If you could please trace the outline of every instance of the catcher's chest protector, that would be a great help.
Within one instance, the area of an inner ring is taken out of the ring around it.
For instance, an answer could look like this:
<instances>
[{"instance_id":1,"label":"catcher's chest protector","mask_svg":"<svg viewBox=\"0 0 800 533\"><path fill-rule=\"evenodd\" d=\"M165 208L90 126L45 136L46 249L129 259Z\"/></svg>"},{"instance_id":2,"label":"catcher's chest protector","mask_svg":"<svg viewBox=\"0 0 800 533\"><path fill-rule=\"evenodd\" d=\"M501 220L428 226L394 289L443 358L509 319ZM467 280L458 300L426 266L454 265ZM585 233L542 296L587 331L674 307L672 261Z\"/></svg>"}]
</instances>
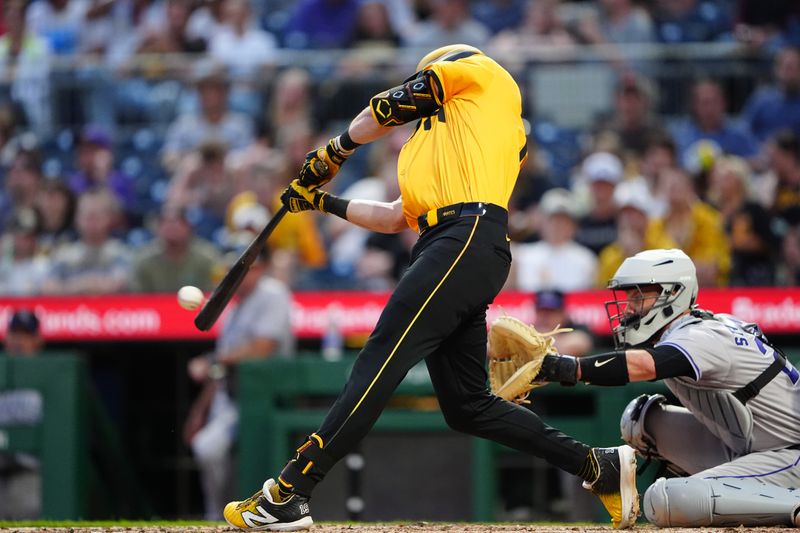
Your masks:
<instances>
[{"instance_id":1,"label":"catcher's chest protector","mask_svg":"<svg viewBox=\"0 0 800 533\"><path fill-rule=\"evenodd\" d=\"M706 389L695 387L681 380L671 379L666 381L668 387L679 400L683 406L690 410L695 417L738 456L750 453L753 439L753 417L749 408L736 399L730 391Z\"/></svg>"}]
</instances>

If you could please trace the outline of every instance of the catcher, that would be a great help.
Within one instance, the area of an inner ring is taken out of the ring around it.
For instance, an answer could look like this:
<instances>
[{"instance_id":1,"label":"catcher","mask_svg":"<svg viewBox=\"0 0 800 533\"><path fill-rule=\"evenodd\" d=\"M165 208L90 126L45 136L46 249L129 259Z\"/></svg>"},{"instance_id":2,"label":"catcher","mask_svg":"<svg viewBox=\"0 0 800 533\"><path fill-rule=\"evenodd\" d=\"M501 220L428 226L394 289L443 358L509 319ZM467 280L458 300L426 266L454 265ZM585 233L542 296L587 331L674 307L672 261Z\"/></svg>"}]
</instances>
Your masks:
<instances>
[{"instance_id":1,"label":"catcher","mask_svg":"<svg viewBox=\"0 0 800 533\"><path fill-rule=\"evenodd\" d=\"M492 328L491 338L502 338L503 345L516 352L506 358L525 362L500 389L513 395L525 394L529 387L555 381L570 385L580 381L597 385L623 385L627 382L662 379L683 406L667 405L664 395L643 395L631 401L621 416L622 438L644 456L658 458L680 477L656 480L644 493L644 514L651 523L663 527L800 526L800 426L800 375L778 348L769 342L757 325L744 322L731 315L713 313L696 307L698 288L694 263L680 250L647 250L625 260L609 283L615 298L606 304L617 351L583 358L548 353L541 357L543 340L532 339L519 322L507 317ZM534 383L524 383L539 366Z\"/></svg>"},{"instance_id":2,"label":"catcher","mask_svg":"<svg viewBox=\"0 0 800 533\"><path fill-rule=\"evenodd\" d=\"M635 459L632 448L591 448L544 424L532 411L495 395L487 387L486 354L487 337L485 311L505 282L511 261L507 236L507 202L527 153L519 88L508 72L478 49L465 45L451 45L430 52L418 63L417 72L396 87L376 95L343 133L309 154L299 176L283 194L284 204L293 212L314 209L334 215L375 232L395 233L409 227L420 232L409 267L404 273L354 365L349 380L318 430L300 445L276 479L269 479L249 500L229 503L223 512L228 523L241 529L286 530L309 528L312 522L308 503L313 490L328 471L368 433L406 372L424 358L446 421L452 428L545 458L548 462L582 478L608 509L615 527L629 527L639 511L635 482ZM360 145L380 139L395 126L415 122L417 126L398 156L398 177L401 195L395 202L346 200L319 190ZM522 381L530 384L536 369L521 369ZM506 399L518 395L516 387L500 391Z\"/></svg>"}]
</instances>

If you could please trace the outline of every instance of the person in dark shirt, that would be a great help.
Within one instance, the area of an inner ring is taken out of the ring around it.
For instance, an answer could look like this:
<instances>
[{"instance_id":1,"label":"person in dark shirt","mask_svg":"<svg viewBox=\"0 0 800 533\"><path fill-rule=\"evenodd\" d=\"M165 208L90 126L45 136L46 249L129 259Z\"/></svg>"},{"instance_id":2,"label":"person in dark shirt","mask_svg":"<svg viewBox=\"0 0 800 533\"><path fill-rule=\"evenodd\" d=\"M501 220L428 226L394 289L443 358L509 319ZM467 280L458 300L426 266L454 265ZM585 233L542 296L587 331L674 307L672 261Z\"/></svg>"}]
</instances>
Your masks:
<instances>
[{"instance_id":1,"label":"person in dark shirt","mask_svg":"<svg viewBox=\"0 0 800 533\"><path fill-rule=\"evenodd\" d=\"M749 125L752 132L759 140L763 142L776 132L785 128L792 129L795 133L800 134L800 49L795 47L786 47L777 54L775 60L775 84L758 89L748 100L742 112L742 117Z\"/></svg>"},{"instance_id":2,"label":"person in dark shirt","mask_svg":"<svg viewBox=\"0 0 800 533\"><path fill-rule=\"evenodd\" d=\"M730 120L726 115L727 103L722 88L718 82L709 79L699 81L694 84L692 91L692 115L678 122L671 128L671 132L678 146L682 161L685 161L693 145L702 140L710 140L717 144L722 152L746 158L753 158L759 153L758 141L752 134L746 124Z\"/></svg>"},{"instance_id":3,"label":"person in dark shirt","mask_svg":"<svg viewBox=\"0 0 800 533\"><path fill-rule=\"evenodd\" d=\"M38 458L26 453L9 453L0 451L0 520L27 520L39 518L41 510L41 478ZM34 357L40 352L44 344L40 331L40 321L32 311L25 309L18 309L12 315L8 323L3 346L6 357ZM33 389L12 389L0 392L0 427L8 426L19 427L39 424L42 417L43 400L40 392Z\"/></svg>"},{"instance_id":4,"label":"person in dark shirt","mask_svg":"<svg viewBox=\"0 0 800 533\"><path fill-rule=\"evenodd\" d=\"M607 122L600 125L599 131L611 131L617 135L621 144L624 158L631 156L637 159L641 158L644 153L651 138L663 133L663 129L654 116L653 110L654 106L652 92L647 81L634 75L624 75L617 86L614 95L614 113Z\"/></svg>"},{"instance_id":5,"label":"person in dark shirt","mask_svg":"<svg viewBox=\"0 0 800 533\"><path fill-rule=\"evenodd\" d=\"M575 240L590 249L596 254L616 239L616 218L617 210L613 197L615 188L623 176L623 166L618 157L610 153L604 152L596 152L585 159L582 168L583 178L588 181L591 195L591 211L579 221L578 229Z\"/></svg>"}]
</instances>

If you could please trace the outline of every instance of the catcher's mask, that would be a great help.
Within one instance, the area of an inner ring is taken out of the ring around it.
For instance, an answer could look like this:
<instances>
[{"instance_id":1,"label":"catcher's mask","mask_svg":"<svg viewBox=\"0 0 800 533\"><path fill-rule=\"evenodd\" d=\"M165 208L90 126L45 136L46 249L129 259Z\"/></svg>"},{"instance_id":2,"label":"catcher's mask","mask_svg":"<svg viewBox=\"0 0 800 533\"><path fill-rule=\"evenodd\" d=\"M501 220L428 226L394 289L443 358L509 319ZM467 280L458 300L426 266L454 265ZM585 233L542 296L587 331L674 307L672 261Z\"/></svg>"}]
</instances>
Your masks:
<instances>
[{"instance_id":1,"label":"catcher's mask","mask_svg":"<svg viewBox=\"0 0 800 533\"><path fill-rule=\"evenodd\" d=\"M606 303L606 311L617 349L644 344L649 341L668 324L694 305L697 294L697 284L694 264L681 250L648 250L625 260L609 283L608 288L612 290L613 299Z\"/></svg>"}]
</instances>

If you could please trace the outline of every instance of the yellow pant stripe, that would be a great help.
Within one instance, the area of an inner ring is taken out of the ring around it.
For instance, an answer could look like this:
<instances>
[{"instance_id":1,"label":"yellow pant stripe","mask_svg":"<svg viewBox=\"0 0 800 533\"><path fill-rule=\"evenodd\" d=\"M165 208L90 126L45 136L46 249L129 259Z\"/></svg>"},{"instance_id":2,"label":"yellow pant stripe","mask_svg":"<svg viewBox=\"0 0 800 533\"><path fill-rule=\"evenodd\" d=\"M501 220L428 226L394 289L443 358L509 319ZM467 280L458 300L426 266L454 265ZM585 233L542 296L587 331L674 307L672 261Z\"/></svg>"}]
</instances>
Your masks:
<instances>
[{"instance_id":1,"label":"yellow pant stripe","mask_svg":"<svg viewBox=\"0 0 800 533\"><path fill-rule=\"evenodd\" d=\"M348 416L348 420L352 416L362 403L396 352L400 345L432 298L450 274L465 252L470 243L478 224L479 219L476 215L474 224L468 239L463 248L443 277L430 294L420 308L396 344L377 374L351 412Z\"/></svg>"},{"instance_id":2,"label":"yellow pant stripe","mask_svg":"<svg viewBox=\"0 0 800 533\"><path fill-rule=\"evenodd\" d=\"M315 433L310 434L310 438L316 439L318 441L320 449L324 447L324 444L322 438Z\"/></svg>"}]
</instances>

